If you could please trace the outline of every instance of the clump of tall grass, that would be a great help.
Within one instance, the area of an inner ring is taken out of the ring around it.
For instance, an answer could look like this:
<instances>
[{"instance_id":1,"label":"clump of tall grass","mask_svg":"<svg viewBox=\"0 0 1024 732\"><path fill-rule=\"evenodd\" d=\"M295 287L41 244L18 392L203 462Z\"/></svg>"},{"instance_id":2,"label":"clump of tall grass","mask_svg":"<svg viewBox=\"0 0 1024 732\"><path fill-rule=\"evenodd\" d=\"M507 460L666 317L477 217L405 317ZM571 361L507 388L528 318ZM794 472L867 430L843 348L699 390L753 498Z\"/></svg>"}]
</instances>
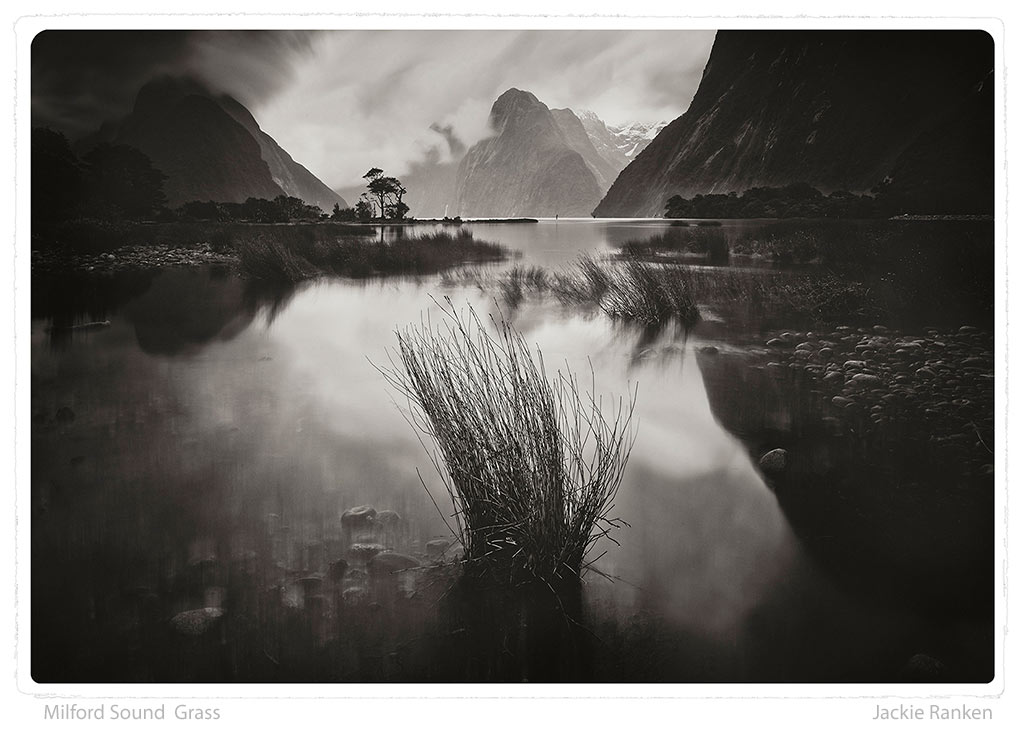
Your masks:
<instances>
[{"instance_id":1,"label":"clump of tall grass","mask_svg":"<svg viewBox=\"0 0 1024 732\"><path fill-rule=\"evenodd\" d=\"M509 323L491 318L493 334L472 310L462 315L446 300L443 327L433 327L429 322L397 332L398 349L389 369L381 369L390 384L407 399L409 421L434 447L431 458L453 500L455 530L464 546L467 571L517 585L538 582L551 587L578 579L593 544L622 524L610 514L632 445L631 421L635 396L617 401L607 417L601 401L583 391L575 377L561 372L549 380L541 354L532 354L523 336Z\"/></svg>"},{"instance_id":2,"label":"clump of tall grass","mask_svg":"<svg viewBox=\"0 0 1024 732\"><path fill-rule=\"evenodd\" d=\"M600 307L609 317L638 322L645 325L660 324L676 316L686 325L691 325L699 319L699 311L687 285L686 279L678 276L676 267L667 267L631 258L620 261L602 262L589 255L583 255L577 261L574 267L555 276L551 288L563 303L591 304Z\"/></svg>"},{"instance_id":3,"label":"clump of tall grass","mask_svg":"<svg viewBox=\"0 0 1024 732\"><path fill-rule=\"evenodd\" d=\"M519 306L528 291L537 292L544 292L549 287L547 271L537 266L528 266L516 265L498 279L498 285L505 303L514 308Z\"/></svg>"},{"instance_id":4,"label":"clump of tall grass","mask_svg":"<svg viewBox=\"0 0 1024 732\"><path fill-rule=\"evenodd\" d=\"M285 246L273 236L261 234L249 237L235 246L239 257L239 270L245 278L254 281L279 284L295 284L316 275L317 268L303 256L289 247Z\"/></svg>"}]
</instances>

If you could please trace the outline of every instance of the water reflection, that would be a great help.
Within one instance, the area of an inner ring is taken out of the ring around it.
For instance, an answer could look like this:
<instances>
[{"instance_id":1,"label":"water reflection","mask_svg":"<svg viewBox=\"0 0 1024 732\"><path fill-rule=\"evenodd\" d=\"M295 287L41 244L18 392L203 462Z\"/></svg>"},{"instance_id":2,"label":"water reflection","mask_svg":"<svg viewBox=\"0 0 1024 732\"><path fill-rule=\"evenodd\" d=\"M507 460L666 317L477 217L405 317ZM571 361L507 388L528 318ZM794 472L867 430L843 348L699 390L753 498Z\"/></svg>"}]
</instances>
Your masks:
<instances>
[{"instance_id":1,"label":"water reflection","mask_svg":"<svg viewBox=\"0 0 1024 732\"><path fill-rule=\"evenodd\" d=\"M878 447L857 442L823 418L813 384L777 378L748 361L762 324L706 319L691 333L674 324L646 331L534 297L505 312L487 292L432 277L314 282L296 290L258 290L221 270L183 269L100 280L33 282L32 381L32 674L39 681L374 681L561 679L622 681L889 680L911 655L924 651L954 661L960 678L981 679L992 661L984 643L990 606L966 606L940 590L942 574L975 584L962 596L991 597L991 583L975 571L992 542L983 528L985 504L955 498L934 502L924 487L944 478L914 455L870 461ZM509 318L545 356L548 371L570 370L606 398L637 390L637 438L614 513L630 524L597 549L598 560L567 608L585 632L566 631L548 602L526 597L518 604L483 594L447 594L451 571L433 561L452 538L433 504L449 505L442 486L374 365L386 364L395 328L439 316L433 295ZM494 227L495 239L525 249L530 262L564 264L581 248L607 246L652 226L641 222L561 222ZM769 489L754 463L761 451L799 443L788 491ZM406 555L427 568L395 576L374 568L381 553ZM345 510L364 505L392 518L353 528L340 522ZM66 327L92 319L110 324L88 332Z\"/></svg>"}]
</instances>

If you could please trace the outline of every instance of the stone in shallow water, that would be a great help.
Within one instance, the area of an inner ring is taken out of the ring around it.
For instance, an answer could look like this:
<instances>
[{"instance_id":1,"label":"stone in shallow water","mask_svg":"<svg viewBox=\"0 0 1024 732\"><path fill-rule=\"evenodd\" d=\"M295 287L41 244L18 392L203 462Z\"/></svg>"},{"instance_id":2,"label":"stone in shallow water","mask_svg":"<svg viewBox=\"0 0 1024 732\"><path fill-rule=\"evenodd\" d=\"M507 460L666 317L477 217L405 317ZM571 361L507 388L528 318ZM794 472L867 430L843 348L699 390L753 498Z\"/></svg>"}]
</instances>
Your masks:
<instances>
[{"instance_id":1,"label":"stone in shallow water","mask_svg":"<svg viewBox=\"0 0 1024 732\"><path fill-rule=\"evenodd\" d=\"M759 461L759 465L762 471L769 476L775 476L780 474L785 471L787 464L788 454L786 450L782 448L776 448L764 454Z\"/></svg>"},{"instance_id":2,"label":"stone in shallow water","mask_svg":"<svg viewBox=\"0 0 1024 732\"><path fill-rule=\"evenodd\" d=\"M355 605L365 603L369 598L369 591L364 587L357 586L346 588L342 593L342 600L345 605Z\"/></svg>"},{"instance_id":3,"label":"stone in shallow water","mask_svg":"<svg viewBox=\"0 0 1024 732\"><path fill-rule=\"evenodd\" d=\"M344 526L350 526L352 527L364 525L372 522L376 516L377 512L372 506L362 505L345 510L341 517L341 524Z\"/></svg>"},{"instance_id":4,"label":"stone in shallow water","mask_svg":"<svg viewBox=\"0 0 1024 732\"><path fill-rule=\"evenodd\" d=\"M425 546L426 551L429 556L434 557L443 555L448 548L453 544L449 539L435 539L427 542Z\"/></svg>"},{"instance_id":5,"label":"stone in shallow water","mask_svg":"<svg viewBox=\"0 0 1024 732\"><path fill-rule=\"evenodd\" d=\"M882 384L881 378L875 375L860 373L852 376L850 380L851 383L861 388L867 388L879 386Z\"/></svg>"},{"instance_id":6,"label":"stone in shallow water","mask_svg":"<svg viewBox=\"0 0 1024 732\"><path fill-rule=\"evenodd\" d=\"M212 607L208 607L199 609L186 611L177 614L170 621L173 628L180 634L190 636L200 636L209 631L224 614L222 608Z\"/></svg>"},{"instance_id":7,"label":"stone in shallow water","mask_svg":"<svg viewBox=\"0 0 1024 732\"><path fill-rule=\"evenodd\" d=\"M355 543L350 546L348 553L353 558L366 561L371 559L385 549L382 545L373 543Z\"/></svg>"},{"instance_id":8,"label":"stone in shallow water","mask_svg":"<svg viewBox=\"0 0 1024 732\"><path fill-rule=\"evenodd\" d=\"M330 563L328 573L329 578L334 581L339 581L343 579L348 568L348 563L343 559L339 559Z\"/></svg>"},{"instance_id":9,"label":"stone in shallow water","mask_svg":"<svg viewBox=\"0 0 1024 732\"><path fill-rule=\"evenodd\" d=\"M384 525L393 525L398 523L401 521L401 517L398 512L391 510L383 510L376 514L375 520Z\"/></svg>"}]
</instances>

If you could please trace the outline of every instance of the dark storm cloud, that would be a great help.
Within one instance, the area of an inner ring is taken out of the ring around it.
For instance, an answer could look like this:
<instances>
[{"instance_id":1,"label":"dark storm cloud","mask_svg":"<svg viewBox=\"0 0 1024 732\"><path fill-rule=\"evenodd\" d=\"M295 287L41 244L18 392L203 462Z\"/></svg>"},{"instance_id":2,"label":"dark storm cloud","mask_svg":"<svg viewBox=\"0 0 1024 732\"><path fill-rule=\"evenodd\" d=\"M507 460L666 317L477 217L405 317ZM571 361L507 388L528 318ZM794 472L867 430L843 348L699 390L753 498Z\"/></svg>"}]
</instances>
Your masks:
<instances>
[{"instance_id":1,"label":"dark storm cloud","mask_svg":"<svg viewBox=\"0 0 1024 732\"><path fill-rule=\"evenodd\" d=\"M230 93L247 104L257 104L271 95L289 80L294 63L311 50L312 34L307 32L223 31L43 31L32 43L32 125L47 126L62 130L74 138L93 131L104 121L121 117L129 111L139 88L153 77L165 74L197 76L213 88Z\"/></svg>"}]
</instances>

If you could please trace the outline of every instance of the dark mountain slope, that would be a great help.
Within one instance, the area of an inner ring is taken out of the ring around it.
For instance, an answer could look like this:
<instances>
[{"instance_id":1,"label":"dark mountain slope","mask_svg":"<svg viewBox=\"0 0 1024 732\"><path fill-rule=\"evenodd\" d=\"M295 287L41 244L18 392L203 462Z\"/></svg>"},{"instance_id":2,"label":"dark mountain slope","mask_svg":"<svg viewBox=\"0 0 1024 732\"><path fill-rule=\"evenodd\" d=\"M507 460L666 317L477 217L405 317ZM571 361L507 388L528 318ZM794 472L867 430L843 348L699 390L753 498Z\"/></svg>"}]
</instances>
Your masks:
<instances>
[{"instance_id":1,"label":"dark mountain slope","mask_svg":"<svg viewBox=\"0 0 1024 732\"><path fill-rule=\"evenodd\" d=\"M931 133L993 69L992 38L981 32L937 31L720 31L717 37L697 92L688 111L668 125L619 176L594 213L599 216L654 216L662 214L666 199L676 193L688 198L699 193L741 191L754 186L779 186L804 181L827 193L833 190L868 191L886 177L914 144L924 145ZM978 158L980 151L991 148L991 131L980 146L970 141L930 152L956 161L956 167L991 169L991 159ZM984 94L976 94L972 101L984 106ZM953 116L967 121L973 114L962 112Z\"/></svg>"}]
</instances>

